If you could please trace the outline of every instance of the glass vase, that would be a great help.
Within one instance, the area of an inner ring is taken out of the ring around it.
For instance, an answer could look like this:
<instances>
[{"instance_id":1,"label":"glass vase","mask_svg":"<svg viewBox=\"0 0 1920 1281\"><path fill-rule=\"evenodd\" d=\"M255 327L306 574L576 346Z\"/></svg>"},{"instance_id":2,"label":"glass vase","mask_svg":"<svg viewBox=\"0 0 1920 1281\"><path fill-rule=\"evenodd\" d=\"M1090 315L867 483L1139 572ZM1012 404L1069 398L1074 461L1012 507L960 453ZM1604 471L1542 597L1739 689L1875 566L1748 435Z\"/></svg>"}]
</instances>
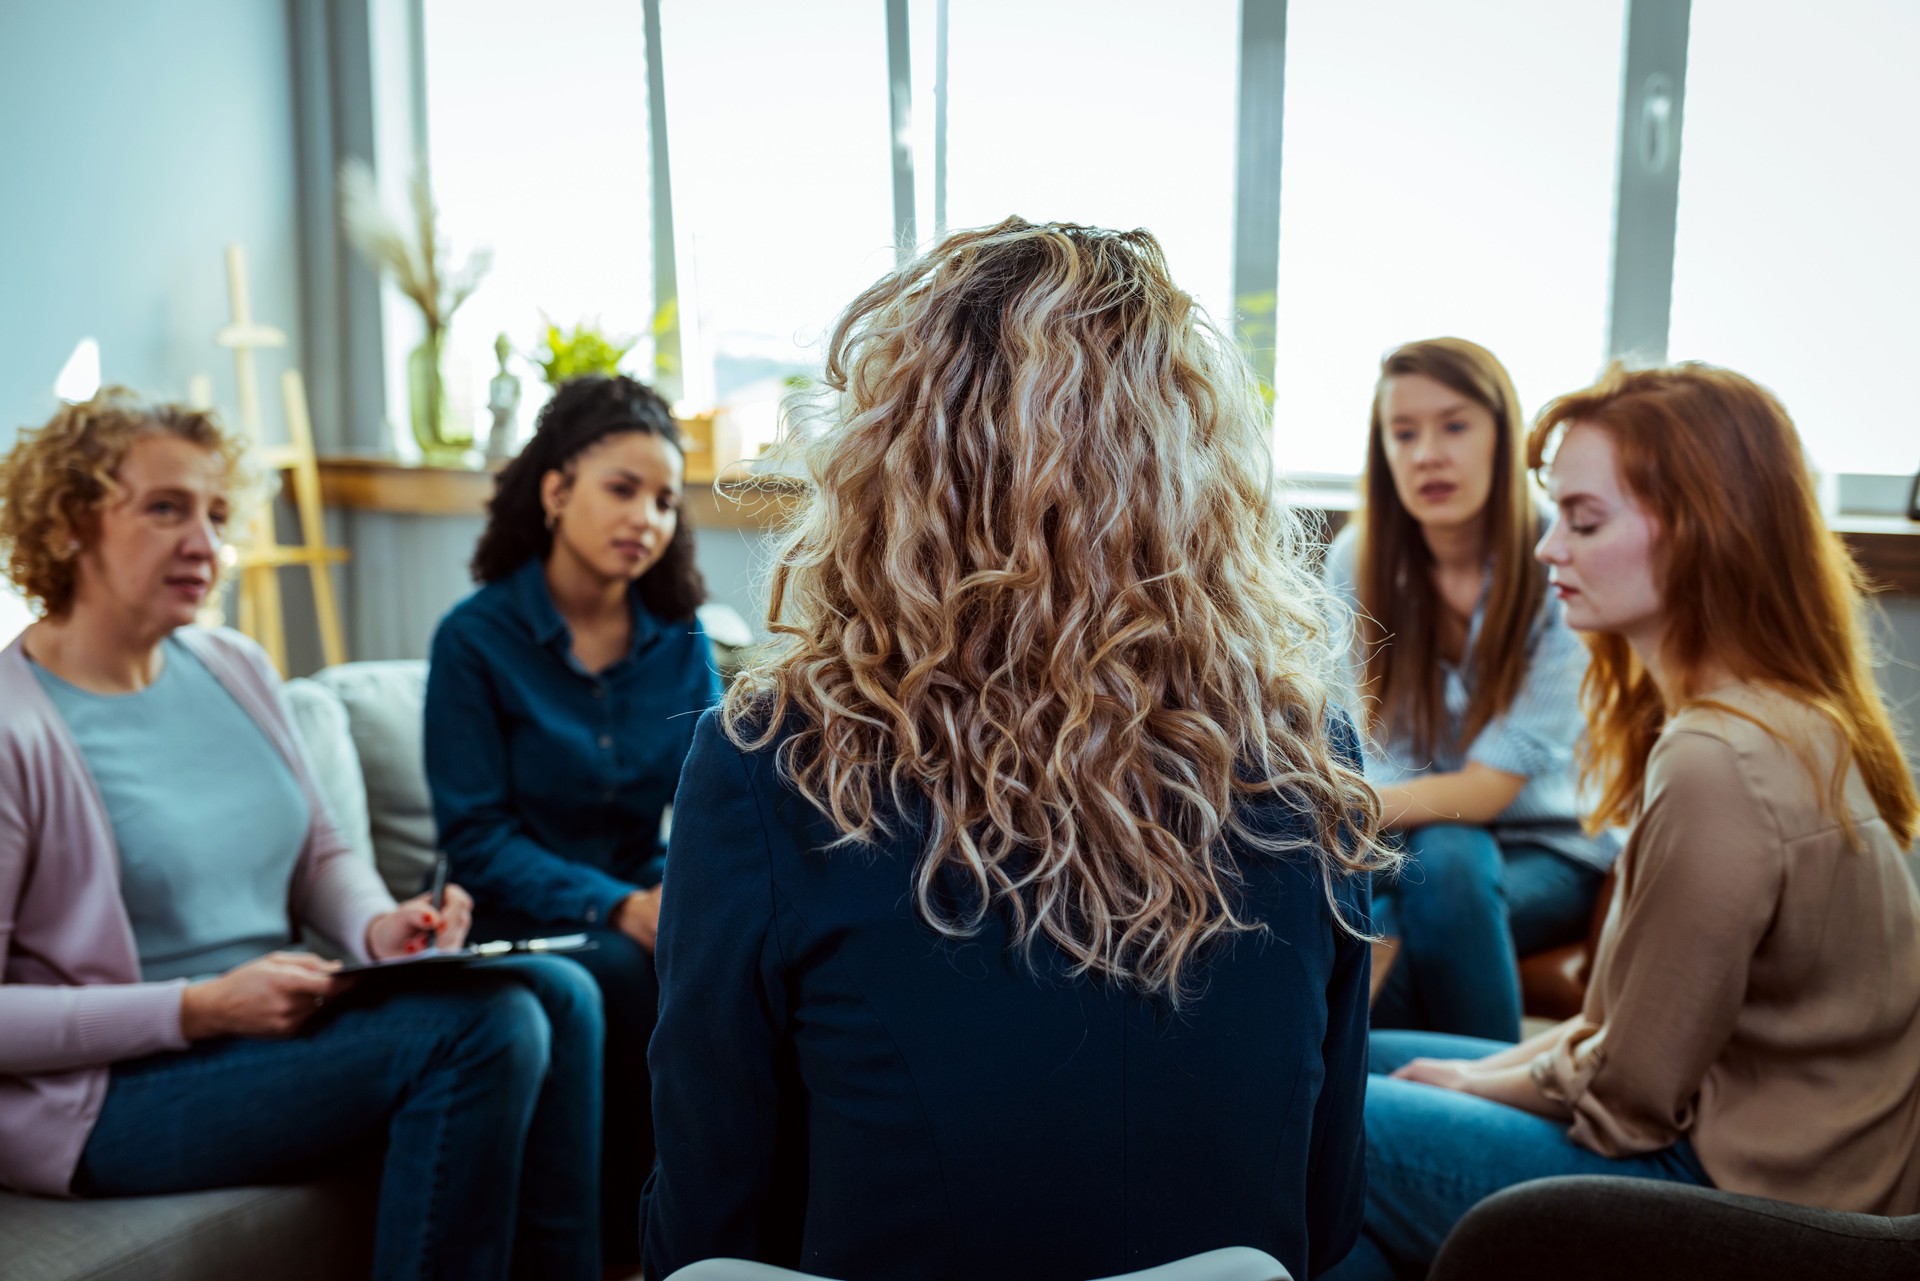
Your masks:
<instances>
[{"instance_id":1,"label":"glass vase","mask_svg":"<svg viewBox=\"0 0 1920 1281\"><path fill-rule=\"evenodd\" d=\"M444 332L428 335L408 356L411 429L426 464L441 466L461 466L466 462L466 455L473 444L472 424L458 422L447 397L443 365Z\"/></svg>"}]
</instances>

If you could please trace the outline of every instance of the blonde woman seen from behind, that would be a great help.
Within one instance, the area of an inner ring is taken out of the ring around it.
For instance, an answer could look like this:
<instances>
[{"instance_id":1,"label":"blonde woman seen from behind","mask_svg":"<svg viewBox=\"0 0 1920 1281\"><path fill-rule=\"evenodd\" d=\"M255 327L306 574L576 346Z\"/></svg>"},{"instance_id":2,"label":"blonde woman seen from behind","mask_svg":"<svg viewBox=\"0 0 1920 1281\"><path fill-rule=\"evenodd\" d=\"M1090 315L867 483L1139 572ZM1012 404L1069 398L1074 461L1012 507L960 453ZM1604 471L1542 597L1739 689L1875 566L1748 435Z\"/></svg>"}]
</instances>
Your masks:
<instances>
[{"instance_id":1,"label":"blonde woman seen from behind","mask_svg":"<svg viewBox=\"0 0 1920 1281\"><path fill-rule=\"evenodd\" d=\"M1231 1244L1263 1247L1302 1277L1336 1261L1352 1241L1364 1181L1358 1127L1366 1018L1368 872L1392 861L1373 841L1376 804L1328 687L1335 660L1319 585L1302 563L1300 535L1273 496L1264 409L1243 362L1171 282L1152 236L1015 220L952 236L856 298L833 335L825 377L839 401L807 454L815 491L776 560L768 618L777 646L700 725L677 799L659 941L660 1019L651 1054L659 1159L643 1215L650 1276L711 1256L740 1256L859 1278L1055 1278L1112 1274Z\"/></svg>"}]
</instances>

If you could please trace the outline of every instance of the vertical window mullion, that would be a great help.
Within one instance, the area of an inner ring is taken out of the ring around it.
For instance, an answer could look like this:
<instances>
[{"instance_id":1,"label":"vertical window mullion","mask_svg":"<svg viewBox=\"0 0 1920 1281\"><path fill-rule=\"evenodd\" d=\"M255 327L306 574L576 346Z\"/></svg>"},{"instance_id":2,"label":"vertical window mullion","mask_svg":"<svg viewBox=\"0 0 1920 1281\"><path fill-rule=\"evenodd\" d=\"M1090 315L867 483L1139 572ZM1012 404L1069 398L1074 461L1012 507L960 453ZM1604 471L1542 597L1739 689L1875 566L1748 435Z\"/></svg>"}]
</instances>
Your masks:
<instances>
[{"instance_id":1,"label":"vertical window mullion","mask_svg":"<svg viewBox=\"0 0 1920 1281\"><path fill-rule=\"evenodd\" d=\"M1287 0L1242 0L1236 142L1233 265L1234 330L1264 387L1271 387L1275 374L1282 144Z\"/></svg>"},{"instance_id":2,"label":"vertical window mullion","mask_svg":"<svg viewBox=\"0 0 1920 1281\"><path fill-rule=\"evenodd\" d=\"M653 384L671 404L684 394L684 371L678 299L676 244L663 70L659 0L644 0L644 32L647 81L650 177L649 198L651 234L653 305Z\"/></svg>"},{"instance_id":3,"label":"vertical window mullion","mask_svg":"<svg viewBox=\"0 0 1920 1281\"><path fill-rule=\"evenodd\" d=\"M890 110L893 223L896 262L903 264L913 256L917 238L914 227L915 211L915 181L911 113L911 50L909 37L908 0L886 0L886 16Z\"/></svg>"},{"instance_id":4,"label":"vertical window mullion","mask_svg":"<svg viewBox=\"0 0 1920 1281\"><path fill-rule=\"evenodd\" d=\"M1629 0L1618 160L1608 354L1661 363L1667 356L1671 307L1690 8L1690 0Z\"/></svg>"}]
</instances>

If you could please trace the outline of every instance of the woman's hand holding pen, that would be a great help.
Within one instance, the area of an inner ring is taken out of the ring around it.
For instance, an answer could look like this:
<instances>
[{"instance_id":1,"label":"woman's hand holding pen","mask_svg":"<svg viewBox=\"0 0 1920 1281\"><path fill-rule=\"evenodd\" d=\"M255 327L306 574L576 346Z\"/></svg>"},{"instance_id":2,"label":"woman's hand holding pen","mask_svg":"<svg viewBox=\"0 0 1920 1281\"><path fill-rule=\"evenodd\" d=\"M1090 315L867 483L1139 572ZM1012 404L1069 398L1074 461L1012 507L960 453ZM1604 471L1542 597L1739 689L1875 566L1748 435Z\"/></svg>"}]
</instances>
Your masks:
<instances>
[{"instance_id":1,"label":"woman's hand holding pen","mask_svg":"<svg viewBox=\"0 0 1920 1281\"><path fill-rule=\"evenodd\" d=\"M463 946L471 925L473 902L468 893L456 885L449 884L444 887L444 904L436 911L431 893L424 893L398 905L393 911L374 918L367 930L367 951L375 960L385 960L418 952L431 945L445 951Z\"/></svg>"}]
</instances>

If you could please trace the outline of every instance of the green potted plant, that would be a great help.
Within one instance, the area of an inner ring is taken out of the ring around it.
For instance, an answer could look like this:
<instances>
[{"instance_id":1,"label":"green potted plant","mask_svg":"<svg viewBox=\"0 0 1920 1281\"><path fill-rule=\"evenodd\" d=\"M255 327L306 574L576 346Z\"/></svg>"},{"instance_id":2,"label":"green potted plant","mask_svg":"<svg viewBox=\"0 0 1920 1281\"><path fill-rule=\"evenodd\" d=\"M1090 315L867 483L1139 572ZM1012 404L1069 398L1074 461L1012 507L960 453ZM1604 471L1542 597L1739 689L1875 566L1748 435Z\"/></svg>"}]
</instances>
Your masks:
<instances>
[{"instance_id":1,"label":"green potted plant","mask_svg":"<svg viewBox=\"0 0 1920 1281\"><path fill-rule=\"evenodd\" d=\"M545 335L528 357L540 368L544 380L552 390L571 378L589 374L613 375L619 372L619 364L638 342L634 337L614 338L582 321L567 332L547 318Z\"/></svg>"}]
</instances>

